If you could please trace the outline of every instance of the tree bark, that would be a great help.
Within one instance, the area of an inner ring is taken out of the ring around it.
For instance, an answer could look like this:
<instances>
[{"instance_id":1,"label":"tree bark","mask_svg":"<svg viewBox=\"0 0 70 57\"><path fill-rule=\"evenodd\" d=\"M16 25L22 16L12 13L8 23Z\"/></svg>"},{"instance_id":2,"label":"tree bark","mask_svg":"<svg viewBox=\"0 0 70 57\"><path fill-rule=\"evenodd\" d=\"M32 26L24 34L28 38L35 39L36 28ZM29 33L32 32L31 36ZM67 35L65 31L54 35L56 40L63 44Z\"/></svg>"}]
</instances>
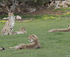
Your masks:
<instances>
[{"instance_id":1,"label":"tree bark","mask_svg":"<svg viewBox=\"0 0 70 57\"><path fill-rule=\"evenodd\" d=\"M1 34L4 35L12 35L14 26L15 24L15 17L13 13L8 13L9 15L9 19L8 20L1 31Z\"/></svg>"},{"instance_id":2,"label":"tree bark","mask_svg":"<svg viewBox=\"0 0 70 57\"><path fill-rule=\"evenodd\" d=\"M4 35L12 35L13 34L13 30L15 23L15 18L14 13L16 2L16 0L13 0L13 3L10 9L9 8L8 6L6 7L8 11L8 18L9 16L8 20L1 31L1 34Z\"/></svg>"}]
</instances>

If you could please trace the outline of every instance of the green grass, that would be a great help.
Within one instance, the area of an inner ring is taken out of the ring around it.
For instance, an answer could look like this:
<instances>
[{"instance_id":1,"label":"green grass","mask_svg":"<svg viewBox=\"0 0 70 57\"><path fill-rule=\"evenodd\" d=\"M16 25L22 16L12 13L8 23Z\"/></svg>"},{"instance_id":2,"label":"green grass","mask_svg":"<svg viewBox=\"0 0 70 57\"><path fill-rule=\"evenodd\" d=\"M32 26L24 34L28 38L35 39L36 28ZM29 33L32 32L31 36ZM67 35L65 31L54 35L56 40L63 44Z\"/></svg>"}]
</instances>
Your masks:
<instances>
[{"instance_id":1,"label":"green grass","mask_svg":"<svg viewBox=\"0 0 70 57\"><path fill-rule=\"evenodd\" d=\"M70 25L70 19L64 19L66 18L60 19L56 18L58 19L53 19L41 20L35 21L21 22L16 22L14 29L14 31L16 31L20 29L20 27L24 26L26 28L27 34L16 35L6 36L0 36L0 47L4 47L6 49L4 51L0 51L0 57L70 57L70 32L57 32L49 33L48 31L54 28L66 28L69 23ZM29 33L30 34L35 34L39 37L40 45L41 43L41 48L39 49L25 49L19 50L9 49L10 46L14 46L22 43L27 43L25 44L29 43L28 40ZM5 23L0 23L0 30L1 30Z\"/></svg>"}]
</instances>

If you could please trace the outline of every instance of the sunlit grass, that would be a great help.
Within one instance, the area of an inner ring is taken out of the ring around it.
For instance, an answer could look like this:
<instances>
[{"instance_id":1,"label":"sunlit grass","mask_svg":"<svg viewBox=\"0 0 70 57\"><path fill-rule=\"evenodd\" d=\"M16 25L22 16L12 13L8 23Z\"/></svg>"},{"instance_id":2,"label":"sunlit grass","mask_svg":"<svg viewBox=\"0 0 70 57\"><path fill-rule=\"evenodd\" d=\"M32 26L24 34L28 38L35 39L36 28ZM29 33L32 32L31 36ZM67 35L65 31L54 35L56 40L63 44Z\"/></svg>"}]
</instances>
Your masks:
<instances>
[{"instance_id":1,"label":"sunlit grass","mask_svg":"<svg viewBox=\"0 0 70 57\"><path fill-rule=\"evenodd\" d=\"M0 34L0 47L4 47L5 49L4 51L0 51L0 57L70 57L70 32L57 32L49 33L48 31L55 28L57 29L62 28L67 28L68 26L69 23L70 25L70 14L68 11L66 14L60 15L46 15L48 14L44 15L21 15L21 16L25 22L16 22L14 29L14 31L18 31L22 26L24 26L27 32L26 34L17 35L5 36L1 36ZM28 44L29 43L28 40L28 36L31 34L35 34L39 37L40 45L41 43L41 48L39 49L25 49L19 50L9 49L10 46L14 46L19 44L24 43ZM0 32L3 27L6 21L4 20L0 20ZM4 16L1 16L2 19Z\"/></svg>"},{"instance_id":2,"label":"sunlit grass","mask_svg":"<svg viewBox=\"0 0 70 57\"><path fill-rule=\"evenodd\" d=\"M6 20L0 20L0 22L6 22Z\"/></svg>"},{"instance_id":3,"label":"sunlit grass","mask_svg":"<svg viewBox=\"0 0 70 57\"><path fill-rule=\"evenodd\" d=\"M64 19L66 18L62 19L56 18L58 19L49 19L51 20L48 19L44 20L34 21L20 22L16 22L14 29L14 31L18 31L20 28L20 27L24 26L26 29L27 33L26 34L18 35L4 36L0 36L0 47L4 47L5 49L5 51L0 51L0 57L65 57L70 56L70 32L59 32L49 33L48 31L54 28L64 28L69 27L66 25L70 24L70 19ZM24 50L25 49L19 50L9 49L10 46L14 46L22 43L27 43L25 44L29 43L28 40L29 33L30 34L35 34L39 37L40 45L41 43L41 48L39 49L32 49L28 50L30 49L26 49ZM1 30L5 23L6 22L1 22L0 25L0 30Z\"/></svg>"}]
</instances>

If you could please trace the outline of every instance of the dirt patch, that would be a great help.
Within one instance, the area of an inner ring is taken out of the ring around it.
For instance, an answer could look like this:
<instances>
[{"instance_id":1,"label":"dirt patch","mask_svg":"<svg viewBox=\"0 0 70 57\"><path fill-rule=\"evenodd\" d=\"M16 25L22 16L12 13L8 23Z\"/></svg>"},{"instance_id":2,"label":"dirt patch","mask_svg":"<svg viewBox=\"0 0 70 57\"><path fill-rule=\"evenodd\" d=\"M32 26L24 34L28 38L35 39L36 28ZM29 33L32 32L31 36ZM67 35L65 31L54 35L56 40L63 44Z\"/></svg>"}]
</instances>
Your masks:
<instances>
[{"instance_id":1,"label":"dirt patch","mask_svg":"<svg viewBox=\"0 0 70 57\"><path fill-rule=\"evenodd\" d=\"M60 11L58 10L59 11L54 11L54 9L50 9L46 8L38 9L34 12L25 12L24 9L25 8L21 9L21 11L19 13L25 15L41 15L45 14L54 15L59 15L64 11ZM17 11L15 12L18 13Z\"/></svg>"},{"instance_id":2,"label":"dirt patch","mask_svg":"<svg viewBox=\"0 0 70 57\"><path fill-rule=\"evenodd\" d=\"M36 8L36 11L34 12L28 12L26 11L26 7L20 7L19 10L20 8L20 12L18 12L18 8L16 8L15 13L26 15L41 15L45 14L54 15L59 15L63 12L59 10L58 11L54 11L54 9L53 8L49 8L43 7L45 8L39 7L41 8ZM0 11L0 15L6 15L7 14L7 10L6 9L2 9L2 11Z\"/></svg>"}]
</instances>

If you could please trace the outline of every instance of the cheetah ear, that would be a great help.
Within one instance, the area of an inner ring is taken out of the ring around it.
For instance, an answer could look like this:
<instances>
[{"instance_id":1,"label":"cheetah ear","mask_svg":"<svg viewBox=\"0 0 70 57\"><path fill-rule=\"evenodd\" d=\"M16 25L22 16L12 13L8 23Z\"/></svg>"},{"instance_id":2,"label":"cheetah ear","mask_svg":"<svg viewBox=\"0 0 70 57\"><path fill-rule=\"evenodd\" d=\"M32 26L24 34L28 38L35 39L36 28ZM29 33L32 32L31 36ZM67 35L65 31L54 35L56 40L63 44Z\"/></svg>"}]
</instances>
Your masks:
<instances>
[{"instance_id":1,"label":"cheetah ear","mask_svg":"<svg viewBox=\"0 0 70 57\"><path fill-rule=\"evenodd\" d=\"M33 37L36 37L34 36L36 35L32 34Z\"/></svg>"},{"instance_id":2,"label":"cheetah ear","mask_svg":"<svg viewBox=\"0 0 70 57\"><path fill-rule=\"evenodd\" d=\"M33 37L38 37L35 35L33 35Z\"/></svg>"},{"instance_id":3,"label":"cheetah ear","mask_svg":"<svg viewBox=\"0 0 70 57\"><path fill-rule=\"evenodd\" d=\"M35 35L31 35L34 37L35 37Z\"/></svg>"}]
</instances>

